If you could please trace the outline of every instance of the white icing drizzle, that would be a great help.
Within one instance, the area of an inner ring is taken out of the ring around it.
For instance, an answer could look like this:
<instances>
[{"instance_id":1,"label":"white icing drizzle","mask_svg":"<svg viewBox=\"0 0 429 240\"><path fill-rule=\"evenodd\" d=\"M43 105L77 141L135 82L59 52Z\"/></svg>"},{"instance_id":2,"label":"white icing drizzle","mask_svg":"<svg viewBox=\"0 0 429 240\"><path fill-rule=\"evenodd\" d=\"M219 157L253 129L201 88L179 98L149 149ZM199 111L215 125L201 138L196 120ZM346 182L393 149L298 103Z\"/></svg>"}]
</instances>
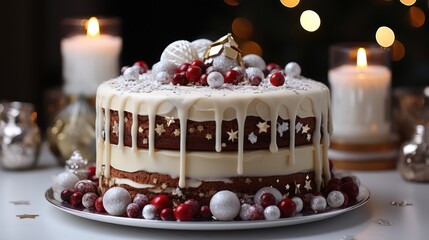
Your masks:
<instances>
[{"instance_id":1,"label":"white icing drizzle","mask_svg":"<svg viewBox=\"0 0 429 240\"><path fill-rule=\"evenodd\" d=\"M118 139L118 145L120 149L122 149L124 145L123 139L124 139L123 137L119 137L124 135L124 111L118 111L119 123ZM120 108L118 109L124 109L127 98L123 96L121 96L120 99Z\"/></svg>"},{"instance_id":2,"label":"white icing drizzle","mask_svg":"<svg viewBox=\"0 0 429 240\"><path fill-rule=\"evenodd\" d=\"M132 145L132 149L135 153L137 150L137 141L138 123L138 110L139 106L140 105L136 104L133 109L132 114L133 121L132 124L131 133Z\"/></svg>"}]
</instances>

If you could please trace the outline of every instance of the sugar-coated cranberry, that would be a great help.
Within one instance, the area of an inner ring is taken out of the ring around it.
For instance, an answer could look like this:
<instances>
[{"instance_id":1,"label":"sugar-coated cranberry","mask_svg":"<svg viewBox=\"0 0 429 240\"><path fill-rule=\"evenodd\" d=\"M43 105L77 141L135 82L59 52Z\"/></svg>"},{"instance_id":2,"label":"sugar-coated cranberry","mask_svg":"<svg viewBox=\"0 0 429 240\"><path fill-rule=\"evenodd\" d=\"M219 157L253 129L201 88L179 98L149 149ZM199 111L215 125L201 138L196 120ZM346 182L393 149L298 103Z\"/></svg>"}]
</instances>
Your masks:
<instances>
[{"instance_id":1,"label":"sugar-coated cranberry","mask_svg":"<svg viewBox=\"0 0 429 240\"><path fill-rule=\"evenodd\" d=\"M157 195L151 200L151 204L155 206L158 212L159 213L160 213L162 209L166 208L170 208L172 207L172 203L170 199L169 199L167 195Z\"/></svg>"},{"instance_id":2,"label":"sugar-coated cranberry","mask_svg":"<svg viewBox=\"0 0 429 240\"><path fill-rule=\"evenodd\" d=\"M70 197L70 202L72 205L73 206L78 206L82 203L82 199L83 195L81 192L77 191L75 191Z\"/></svg>"},{"instance_id":3,"label":"sugar-coated cranberry","mask_svg":"<svg viewBox=\"0 0 429 240\"><path fill-rule=\"evenodd\" d=\"M199 82L202 86L208 86L207 78L208 74L206 73L205 73L201 75Z\"/></svg>"},{"instance_id":4,"label":"sugar-coated cranberry","mask_svg":"<svg viewBox=\"0 0 429 240\"><path fill-rule=\"evenodd\" d=\"M101 212L105 212L104 206L103 203L103 196L101 196L97 198L95 202L94 206L96 210L97 211L103 213Z\"/></svg>"},{"instance_id":5,"label":"sugar-coated cranberry","mask_svg":"<svg viewBox=\"0 0 429 240\"><path fill-rule=\"evenodd\" d=\"M253 86L259 86L262 81L261 77L257 75L253 75L249 77L249 83Z\"/></svg>"},{"instance_id":6,"label":"sugar-coated cranberry","mask_svg":"<svg viewBox=\"0 0 429 240\"><path fill-rule=\"evenodd\" d=\"M260 198L260 203L263 208L265 208L271 205L275 205L276 204L276 200L275 196L272 193L266 192L262 194Z\"/></svg>"},{"instance_id":7,"label":"sugar-coated cranberry","mask_svg":"<svg viewBox=\"0 0 429 240\"><path fill-rule=\"evenodd\" d=\"M88 192L97 192L97 185L93 182L90 180L79 180L75 185L74 190L75 192L78 191L84 194Z\"/></svg>"},{"instance_id":8,"label":"sugar-coated cranberry","mask_svg":"<svg viewBox=\"0 0 429 240\"><path fill-rule=\"evenodd\" d=\"M282 68L279 64L275 63L270 63L266 65L266 68L269 73L273 72L272 71L277 69L278 70L282 69Z\"/></svg>"},{"instance_id":9,"label":"sugar-coated cranberry","mask_svg":"<svg viewBox=\"0 0 429 240\"><path fill-rule=\"evenodd\" d=\"M187 204L191 206L193 213L193 215L197 215L199 213L201 205L200 204L197 200L193 199L188 199L183 203L186 204Z\"/></svg>"},{"instance_id":10,"label":"sugar-coated cranberry","mask_svg":"<svg viewBox=\"0 0 429 240\"><path fill-rule=\"evenodd\" d=\"M144 194L138 193L134 196L133 200L133 204L134 203L138 204L141 209L143 209L144 206L148 204L149 204L149 200L147 196Z\"/></svg>"},{"instance_id":11,"label":"sugar-coated cranberry","mask_svg":"<svg viewBox=\"0 0 429 240\"><path fill-rule=\"evenodd\" d=\"M61 199L66 202L70 202L70 198L71 196L74 192L73 190L69 189L64 189L61 193Z\"/></svg>"},{"instance_id":12,"label":"sugar-coated cranberry","mask_svg":"<svg viewBox=\"0 0 429 240\"><path fill-rule=\"evenodd\" d=\"M283 72L277 71L279 72L275 72L271 74L269 80L270 78L270 83L274 86L282 86L284 84L285 80L285 78L283 74L281 73Z\"/></svg>"},{"instance_id":13,"label":"sugar-coated cranberry","mask_svg":"<svg viewBox=\"0 0 429 240\"><path fill-rule=\"evenodd\" d=\"M235 70L231 70L233 69L226 71L224 78L225 83L227 83L231 84L236 85L241 82L241 81L243 77L242 75L239 71Z\"/></svg>"},{"instance_id":14,"label":"sugar-coated cranberry","mask_svg":"<svg viewBox=\"0 0 429 240\"><path fill-rule=\"evenodd\" d=\"M96 166L92 164L93 165L89 165L87 168L88 172L88 177L86 177L90 180L92 180L94 178L96 171Z\"/></svg>"},{"instance_id":15,"label":"sugar-coated cranberry","mask_svg":"<svg viewBox=\"0 0 429 240\"><path fill-rule=\"evenodd\" d=\"M149 68L146 62L141 60L137 61L132 65L134 66L138 66L139 68L139 74L142 74L148 71L149 69Z\"/></svg>"},{"instance_id":16,"label":"sugar-coated cranberry","mask_svg":"<svg viewBox=\"0 0 429 240\"><path fill-rule=\"evenodd\" d=\"M288 198L283 198L278 202L277 207L280 209L281 217L285 218L294 216L296 213L296 205L294 201L292 199Z\"/></svg>"},{"instance_id":17,"label":"sugar-coated cranberry","mask_svg":"<svg viewBox=\"0 0 429 240\"><path fill-rule=\"evenodd\" d=\"M349 201L354 201L358 195L359 193L359 187L353 182L347 182L341 185L341 191L348 195L349 199Z\"/></svg>"},{"instance_id":18,"label":"sugar-coated cranberry","mask_svg":"<svg viewBox=\"0 0 429 240\"><path fill-rule=\"evenodd\" d=\"M202 69L200 67L191 65L191 67L190 65L186 71L186 76L189 81L194 83L199 81L202 74Z\"/></svg>"},{"instance_id":19,"label":"sugar-coated cranberry","mask_svg":"<svg viewBox=\"0 0 429 240\"><path fill-rule=\"evenodd\" d=\"M175 220L174 215L174 213L172 209L170 208L166 208L162 209L160 213L160 217L162 220L169 221L173 221Z\"/></svg>"},{"instance_id":20,"label":"sugar-coated cranberry","mask_svg":"<svg viewBox=\"0 0 429 240\"><path fill-rule=\"evenodd\" d=\"M87 192L89 193L85 193L82 198L82 205L86 208L90 208L94 207L96 199L98 198L98 195L96 193L92 192Z\"/></svg>"},{"instance_id":21,"label":"sugar-coated cranberry","mask_svg":"<svg viewBox=\"0 0 429 240\"><path fill-rule=\"evenodd\" d=\"M264 218L264 214L263 213L264 209L261 205L257 204L254 204L250 206L248 210L248 220L260 220Z\"/></svg>"},{"instance_id":22,"label":"sugar-coated cranberry","mask_svg":"<svg viewBox=\"0 0 429 240\"><path fill-rule=\"evenodd\" d=\"M202 206L201 207L199 212L199 216L204 220L208 220L212 218L212 214L209 207L210 206L204 205Z\"/></svg>"},{"instance_id":23,"label":"sugar-coated cranberry","mask_svg":"<svg viewBox=\"0 0 429 240\"><path fill-rule=\"evenodd\" d=\"M177 85L184 85L188 84L189 81L188 80L185 74L185 72L180 72L182 73L175 73L173 76L172 81L171 79L172 84Z\"/></svg>"},{"instance_id":24,"label":"sugar-coated cranberry","mask_svg":"<svg viewBox=\"0 0 429 240\"><path fill-rule=\"evenodd\" d=\"M192 220L194 215L194 211L191 205L186 204L182 203L183 204L179 204L175 209L174 207L174 216L176 220L183 221L190 221Z\"/></svg>"},{"instance_id":25,"label":"sugar-coated cranberry","mask_svg":"<svg viewBox=\"0 0 429 240\"><path fill-rule=\"evenodd\" d=\"M178 68L176 72L178 73L185 72L186 72L186 71L190 65L190 63L185 63L181 64Z\"/></svg>"},{"instance_id":26,"label":"sugar-coated cranberry","mask_svg":"<svg viewBox=\"0 0 429 240\"><path fill-rule=\"evenodd\" d=\"M139 217L141 213L141 209L138 204L134 203L129 203L126 208L126 213L128 217L133 218L137 218Z\"/></svg>"},{"instance_id":27,"label":"sugar-coated cranberry","mask_svg":"<svg viewBox=\"0 0 429 240\"><path fill-rule=\"evenodd\" d=\"M195 66L201 67L199 68L203 71L201 72L205 72L206 68L206 66L203 61L196 59L197 60L193 60L190 65Z\"/></svg>"}]
</instances>

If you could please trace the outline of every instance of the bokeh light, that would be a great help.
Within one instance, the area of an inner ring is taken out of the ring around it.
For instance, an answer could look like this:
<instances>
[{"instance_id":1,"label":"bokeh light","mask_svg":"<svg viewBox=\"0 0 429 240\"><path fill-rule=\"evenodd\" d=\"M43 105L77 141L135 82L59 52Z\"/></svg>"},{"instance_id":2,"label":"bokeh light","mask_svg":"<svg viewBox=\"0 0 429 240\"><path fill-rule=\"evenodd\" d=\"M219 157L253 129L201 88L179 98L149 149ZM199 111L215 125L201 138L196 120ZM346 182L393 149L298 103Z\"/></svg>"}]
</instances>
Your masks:
<instances>
[{"instance_id":1,"label":"bokeh light","mask_svg":"<svg viewBox=\"0 0 429 240\"><path fill-rule=\"evenodd\" d=\"M319 15L315 12L311 10L306 10L301 14L300 21L301 25L306 31L313 32L317 30L320 26L321 22Z\"/></svg>"},{"instance_id":2,"label":"bokeh light","mask_svg":"<svg viewBox=\"0 0 429 240\"><path fill-rule=\"evenodd\" d=\"M284 6L289 8L293 8L297 6L299 4L300 0L280 0L280 1Z\"/></svg>"},{"instance_id":3,"label":"bokeh light","mask_svg":"<svg viewBox=\"0 0 429 240\"><path fill-rule=\"evenodd\" d=\"M224 0L224 1L227 5L234 6L239 6L240 4L239 0Z\"/></svg>"},{"instance_id":4,"label":"bokeh light","mask_svg":"<svg viewBox=\"0 0 429 240\"><path fill-rule=\"evenodd\" d=\"M408 12L408 18L411 26L417 28L422 26L425 22L425 14L421 8L415 6L411 6Z\"/></svg>"},{"instance_id":5,"label":"bokeh light","mask_svg":"<svg viewBox=\"0 0 429 240\"><path fill-rule=\"evenodd\" d=\"M379 27L375 35L376 40L379 45L386 48L391 46L394 43L395 39L395 35L393 31L393 30L388 27L384 26L380 27Z\"/></svg>"},{"instance_id":6,"label":"bokeh light","mask_svg":"<svg viewBox=\"0 0 429 240\"><path fill-rule=\"evenodd\" d=\"M407 6L409 6L413 5L416 1L417 0L400 0L401 3Z\"/></svg>"},{"instance_id":7,"label":"bokeh light","mask_svg":"<svg viewBox=\"0 0 429 240\"><path fill-rule=\"evenodd\" d=\"M394 61L398 61L404 58L405 54L405 48L403 44L399 40L395 40L392 46L392 60Z\"/></svg>"},{"instance_id":8,"label":"bokeh light","mask_svg":"<svg viewBox=\"0 0 429 240\"><path fill-rule=\"evenodd\" d=\"M247 18L239 17L238 16L232 23L232 31L234 34L236 36L242 39L246 39L250 38L253 32L253 24Z\"/></svg>"},{"instance_id":9,"label":"bokeh light","mask_svg":"<svg viewBox=\"0 0 429 240\"><path fill-rule=\"evenodd\" d=\"M261 46L257 43L253 41L246 41L242 43L241 42L240 47L242 51L242 55L244 56L248 54L256 54L260 56L262 56L263 51L262 50Z\"/></svg>"}]
</instances>

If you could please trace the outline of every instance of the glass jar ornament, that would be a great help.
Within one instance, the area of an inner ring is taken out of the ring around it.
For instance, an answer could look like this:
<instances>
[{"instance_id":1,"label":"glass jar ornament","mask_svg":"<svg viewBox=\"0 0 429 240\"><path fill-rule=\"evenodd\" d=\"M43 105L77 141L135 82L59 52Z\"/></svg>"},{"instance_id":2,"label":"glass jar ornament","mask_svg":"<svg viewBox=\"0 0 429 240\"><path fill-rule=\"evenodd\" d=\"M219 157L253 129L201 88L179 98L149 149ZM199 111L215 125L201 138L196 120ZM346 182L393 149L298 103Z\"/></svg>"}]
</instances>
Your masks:
<instances>
[{"instance_id":1,"label":"glass jar ornament","mask_svg":"<svg viewBox=\"0 0 429 240\"><path fill-rule=\"evenodd\" d=\"M429 126L425 125L416 125L415 130L414 137L410 140L403 143L400 150L399 157L398 168L403 178L409 181L424 182L429 182Z\"/></svg>"},{"instance_id":2,"label":"glass jar ornament","mask_svg":"<svg viewBox=\"0 0 429 240\"><path fill-rule=\"evenodd\" d=\"M56 116L52 125L47 130L47 138L50 149L57 159L59 165L64 166L66 162L75 150L79 150L82 156L90 162L95 162L95 111L94 107L90 105L85 97L81 96L78 96L71 99L69 104L64 107Z\"/></svg>"},{"instance_id":3,"label":"glass jar ornament","mask_svg":"<svg viewBox=\"0 0 429 240\"><path fill-rule=\"evenodd\" d=\"M34 104L23 102L5 102L0 104L0 155L0 164L4 169L13 170L29 169L34 168L37 164L40 151L41 141L41 135L40 130L36 122L37 114L34 109Z\"/></svg>"}]
</instances>

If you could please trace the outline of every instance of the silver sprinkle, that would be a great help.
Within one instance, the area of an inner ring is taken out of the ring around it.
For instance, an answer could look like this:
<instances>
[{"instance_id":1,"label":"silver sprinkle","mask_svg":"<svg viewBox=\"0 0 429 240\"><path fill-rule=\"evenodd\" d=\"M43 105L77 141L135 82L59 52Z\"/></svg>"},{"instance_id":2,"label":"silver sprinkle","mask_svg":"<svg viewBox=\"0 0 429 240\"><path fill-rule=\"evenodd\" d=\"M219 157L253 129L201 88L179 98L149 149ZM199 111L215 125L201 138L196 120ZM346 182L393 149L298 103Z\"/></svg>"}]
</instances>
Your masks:
<instances>
[{"instance_id":1,"label":"silver sprinkle","mask_svg":"<svg viewBox=\"0 0 429 240\"><path fill-rule=\"evenodd\" d=\"M413 205L413 203L408 202L404 200L400 201L392 201L391 204L393 206L399 206L397 207L408 206Z\"/></svg>"},{"instance_id":2,"label":"silver sprinkle","mask_svg":"<svg viewBox=\"0 0 429 240\"><path fill-rule=\"evenodd\" d=\"M378 219L377 218L376 223L377 223L383 226L392 226L393 224L393 222L387 219L380 219L382 218Z\"/></svg>"}]
</instances>

